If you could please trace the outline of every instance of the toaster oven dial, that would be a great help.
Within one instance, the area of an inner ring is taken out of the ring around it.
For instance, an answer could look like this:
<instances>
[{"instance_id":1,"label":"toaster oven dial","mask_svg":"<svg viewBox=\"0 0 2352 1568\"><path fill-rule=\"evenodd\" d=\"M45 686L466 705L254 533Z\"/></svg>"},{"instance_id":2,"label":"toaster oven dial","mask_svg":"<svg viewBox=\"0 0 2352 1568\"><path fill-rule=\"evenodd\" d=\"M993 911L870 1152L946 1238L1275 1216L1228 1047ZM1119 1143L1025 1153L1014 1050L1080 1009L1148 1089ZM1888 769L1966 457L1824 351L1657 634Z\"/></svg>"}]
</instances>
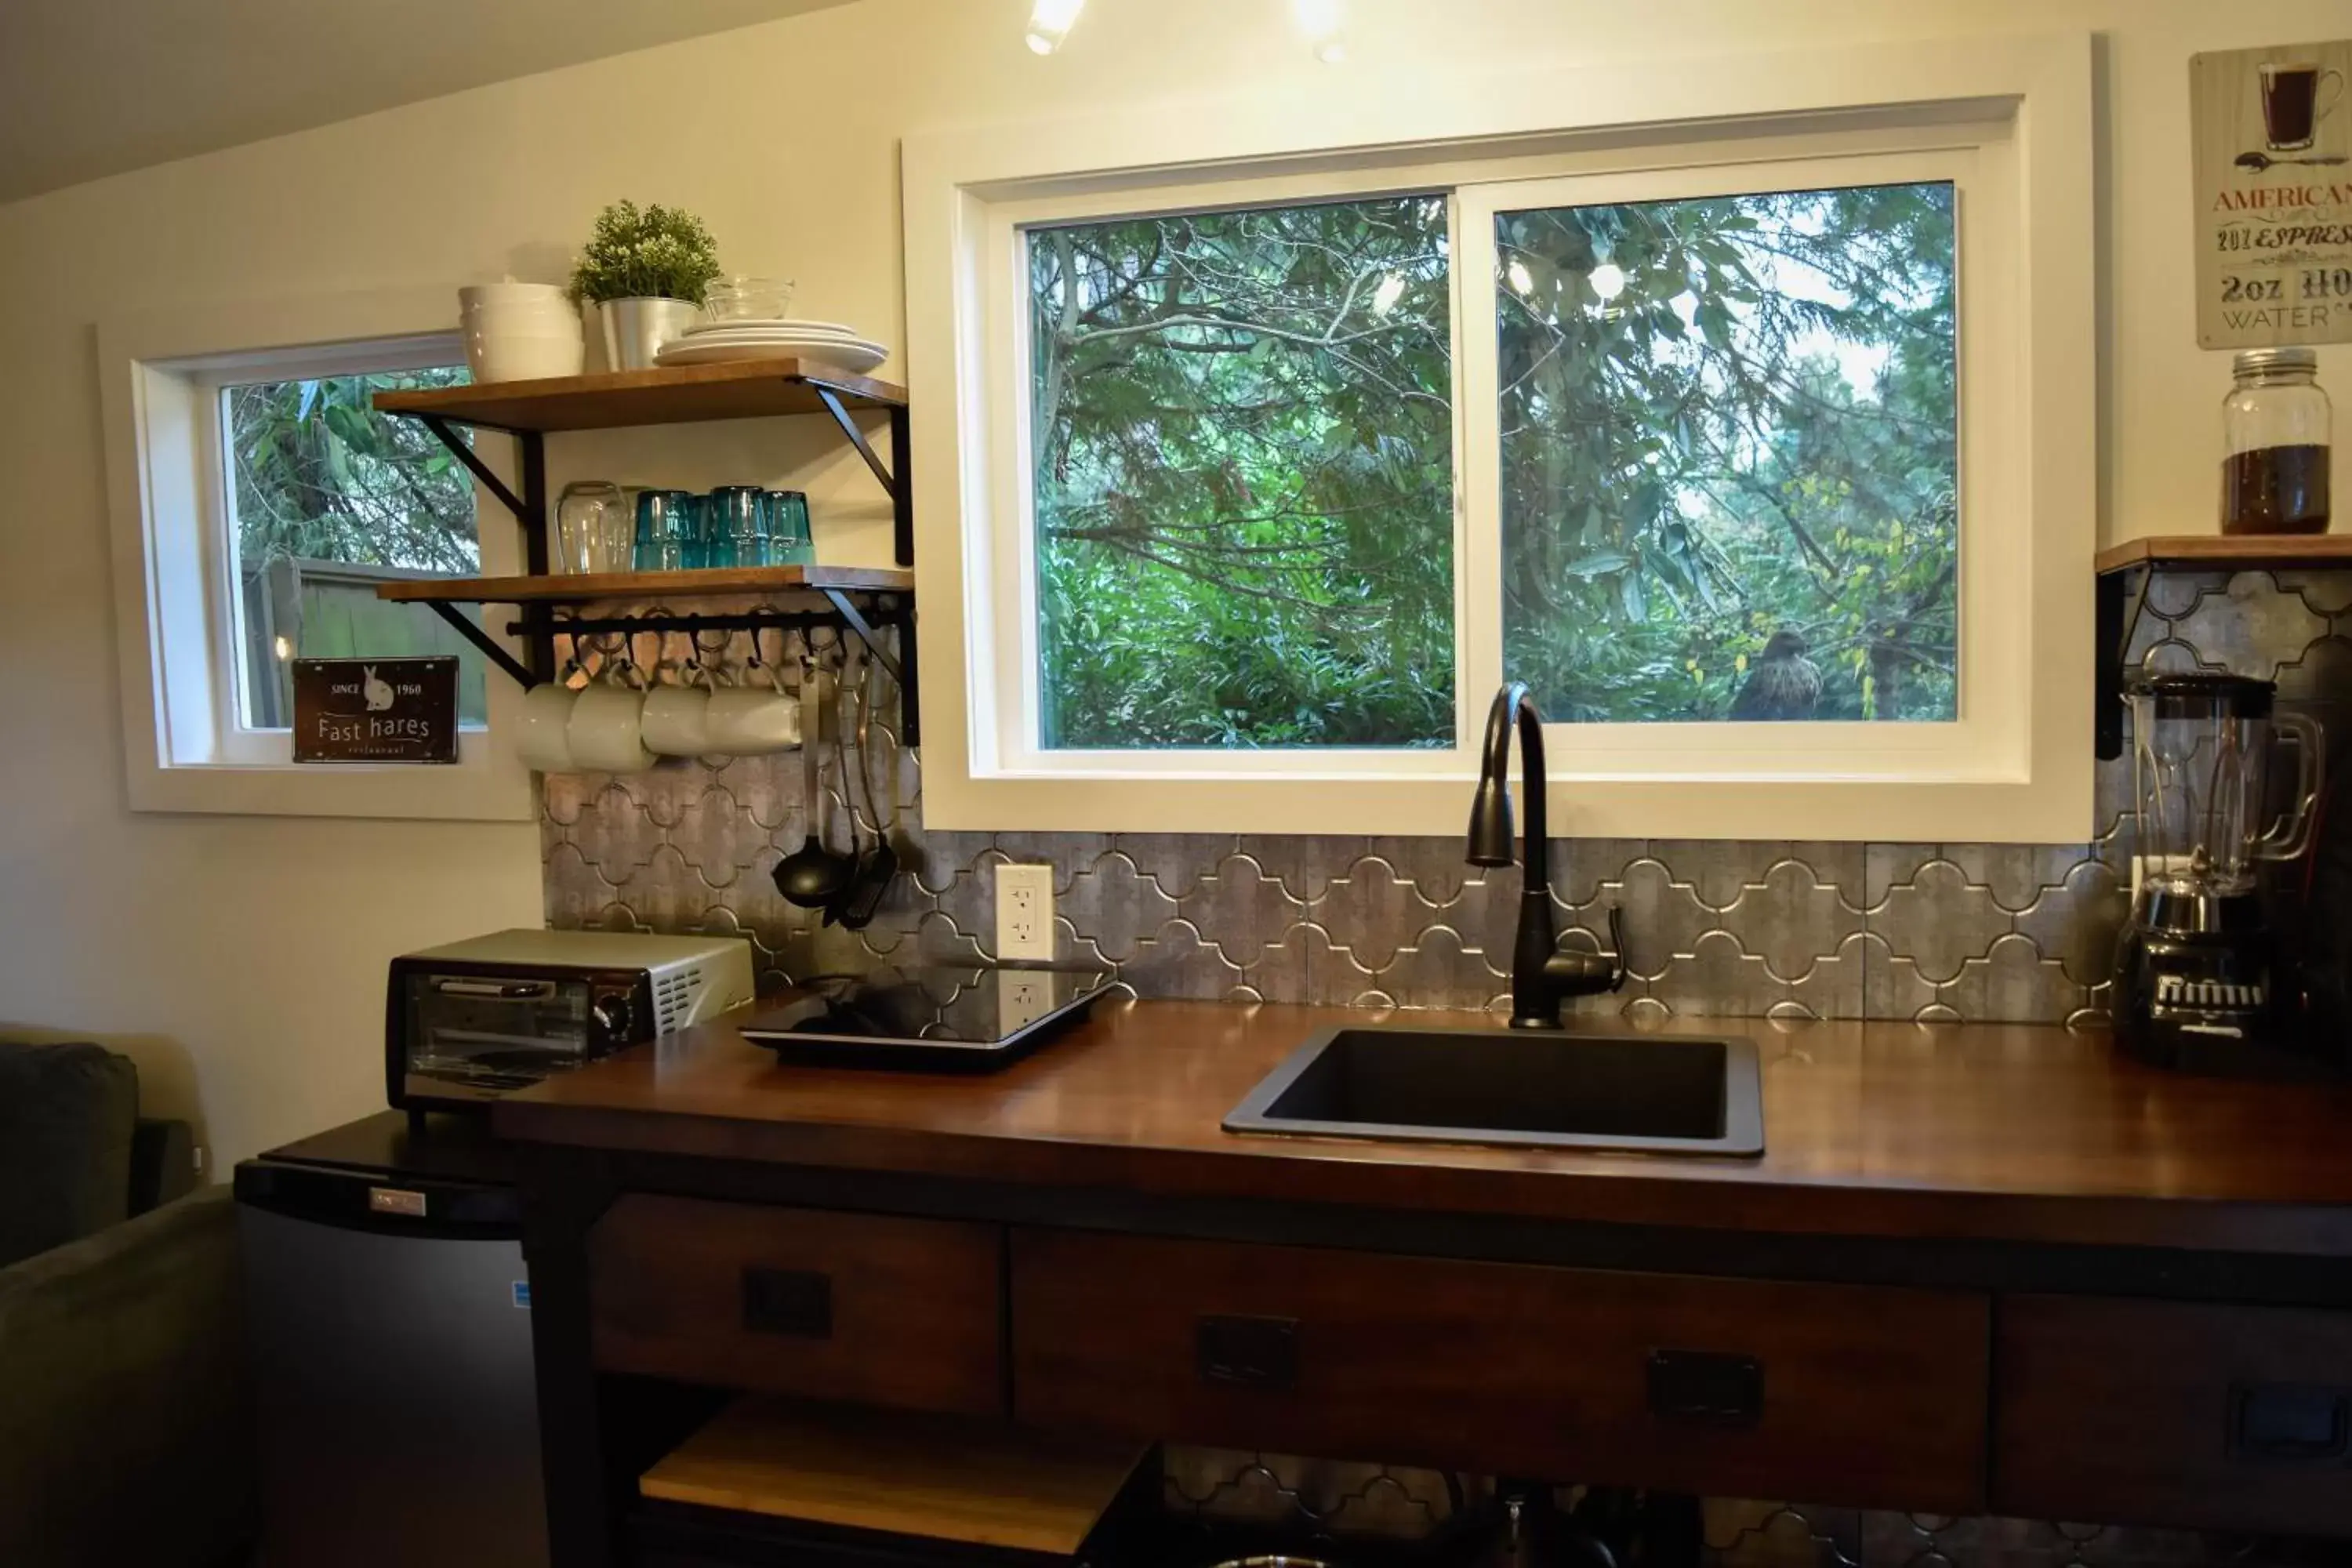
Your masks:
<instances>
[{"instance_id":1,"label":"toaster oven dial","mask_svg":"<svg viewBox=\"0 0 2352 1568\"><path fill-rule=\"evenodd\" d=\"M597 997L592 1004L591 1012L607 1047L623 1044L630 1041L634 1010L630 996L625 993L611 993Z\"/></svg>"}]
</instances>

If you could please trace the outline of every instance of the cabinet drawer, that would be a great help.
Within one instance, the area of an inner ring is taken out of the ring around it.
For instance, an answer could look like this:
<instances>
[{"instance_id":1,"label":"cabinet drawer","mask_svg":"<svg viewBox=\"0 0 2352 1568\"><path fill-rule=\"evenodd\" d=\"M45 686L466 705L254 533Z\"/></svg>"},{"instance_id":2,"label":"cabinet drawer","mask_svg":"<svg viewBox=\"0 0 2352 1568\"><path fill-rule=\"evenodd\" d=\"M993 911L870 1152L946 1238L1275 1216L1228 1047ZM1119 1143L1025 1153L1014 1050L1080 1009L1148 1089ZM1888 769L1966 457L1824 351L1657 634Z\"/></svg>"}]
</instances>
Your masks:
<instances>
[{"instance_id":1,"label":"cabinet drawer","mask_svg":"<svg viewBox=\"0 0 2352 1568\"><path fill-rule=\"evenodd\" d=\"M628 1194L598 1221L589 1243L593 1356L598 1368L720 1386L926 1410L1002 1414L1002 1232L997 1226Z\"/></svg>"},{"instance_id":2,"label":"cabinet drawer","mask_svg":"<svg viewBox=\"0 0 2352 1568\"><path fill-rule=\"evenodd\" d=\"M1013 1246L1014 1406L1022 1420L1117 1434L1742 1497L1786 1498L1964 1514L1981 1503L1990 1303L1972 1294L1588 1271L1306 1249L1015 1230Z\"/></svg>"},{"instance_id":3,"label":"cabinet drawer","mask_svg":"<svg viewBox=\"0 0 2352 1568\"><path fill-rule=\"evenodd\" d=\"M2087 1298L2004 1297L1999 1310L1993 1503L2003 1513L2220 1529L2339 1534L2352 1531L2352 1314Z\"/></svg>"}]
</instances>

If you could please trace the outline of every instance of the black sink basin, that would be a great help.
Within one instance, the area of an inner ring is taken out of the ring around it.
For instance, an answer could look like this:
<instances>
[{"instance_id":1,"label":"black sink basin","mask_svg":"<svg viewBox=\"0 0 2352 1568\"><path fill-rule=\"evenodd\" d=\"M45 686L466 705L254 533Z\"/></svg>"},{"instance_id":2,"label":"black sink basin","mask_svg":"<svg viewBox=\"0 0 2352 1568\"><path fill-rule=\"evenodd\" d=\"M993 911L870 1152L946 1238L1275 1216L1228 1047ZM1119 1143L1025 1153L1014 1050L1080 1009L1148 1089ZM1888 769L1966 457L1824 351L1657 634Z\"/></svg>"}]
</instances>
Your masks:
<instances>
[{"instance_id":1,"label":"black sink basin","mask_svg":"<svg viewBox=\"0 0 2352 1568\"><path fill-rule=\"evenodd\" d=\"M1761 1154L1764 1146L1757 1054L1751 1043L1738 1039L1490 1030L1432 1031L1385 1026L1328 1030L1312 1037L1260 1083L1222 1123L1227 1131L1744 1156Z\"/></svg>"}]
</instances>

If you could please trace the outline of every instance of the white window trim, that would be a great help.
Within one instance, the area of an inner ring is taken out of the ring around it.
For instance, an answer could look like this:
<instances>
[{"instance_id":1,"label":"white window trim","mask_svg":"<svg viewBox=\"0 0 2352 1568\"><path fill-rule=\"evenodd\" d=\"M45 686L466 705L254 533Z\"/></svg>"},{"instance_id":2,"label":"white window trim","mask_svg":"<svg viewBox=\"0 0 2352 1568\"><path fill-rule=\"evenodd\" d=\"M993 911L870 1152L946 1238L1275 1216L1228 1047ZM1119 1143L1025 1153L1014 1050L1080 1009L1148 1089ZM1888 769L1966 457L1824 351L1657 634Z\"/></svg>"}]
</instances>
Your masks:
<instances>
[{"instance_id":1,"label":"white window trim","mask_svg":"<svg viewBox=\"0 0 2352 1568\"><path fill-rule=\"evenodd\" d=\"M520 821L536 815L530 779L512 746L520 692L495 672L488 682L488 729L462 732L454 766L294 765L276 740L237 731L233 563L226 559L218 418L221 385L297 366L321 374L353 369L356 352L370 364L447 363L461 349L450 329L446 289L313 298L130 316L101 322L98 334L112 541L126 784L134 811ZM505 510L478 490L485 574L520 570L519 530L496 525ZM488 443L482 456L496 471L506 462L505 442Z\"/></svg>"},{"instance_id":2,"label":"white window trim","mask_svg":"<svg viewBox=\"0 0 2352 1568\"><path fill-rule=\"evenodd\" d=\"M1522 160L1526 175L1634 168L1690 162L1695 142L1741 137L1756 151L1720 163L1808 156L1807 136L1855 155L1854 126L1872 127L1868 149L1982 146L1983 136L1948 129L2000 121L2008 129L1972 208L1997 195L2014 209L2003 331L2013 363L1962 371L2007 380L2005 438L1989 445L1972 422L1970 442L2004 458L1989 471L1971 459L1962 604L1994 617L1982 651L2015 691L1963 753L1921 758L1919 731L1961 726L1777 726L1744 756L1727 726L1638 727L1646 756L1696 747L1681 777L1632 772L1602 726L1558 726L1549 747L1556 832L1628 837L2062 841L2085 837L2092 818L2092 578L2096 500L2090 40L2073 35L2049 39L1952 41L1672 62L1672 68L1580 68L1496 75L1423 73L1409 84L1337 74L1285 100L1240 98L1053 122L959 129L908 139L903 156L914 447L926 698L926 821L945 828L1375 833L1457 833L1477 760L1472 746L1425 752L1052 753L1042 767L1004 742L1001 697L1022 691L1024 625L1006 622L1027 521L1001 455L1027 400L1003 395L1002 349L1013 343L1007 232L1052 211L1167 208L1213 184L1225 204L1348 191L1428 189L1442 161L1476 160L1476 180L1495 179L1498 158ZM1500 571L1492 537L1473 542L1458 523L1457 636L1469 638L1480 617L1475 583ZM1499 656L1464 642L1465 725L1478 723ZM1868 729L1874 752L1796 775L1790 760ZM1492 437L1457 442L1457 489L1491 479ZM1975 544L1991 491L2016 509L1996 550ZM1979 280L1964 278L1963 331L1986 316ZM1491 336L1457 327L1457 359ZM1872 107L1851 104L1860 82L1871 83ZM1989 679L1971 658L1963 682Z\"/></svg>"}]
</instances>

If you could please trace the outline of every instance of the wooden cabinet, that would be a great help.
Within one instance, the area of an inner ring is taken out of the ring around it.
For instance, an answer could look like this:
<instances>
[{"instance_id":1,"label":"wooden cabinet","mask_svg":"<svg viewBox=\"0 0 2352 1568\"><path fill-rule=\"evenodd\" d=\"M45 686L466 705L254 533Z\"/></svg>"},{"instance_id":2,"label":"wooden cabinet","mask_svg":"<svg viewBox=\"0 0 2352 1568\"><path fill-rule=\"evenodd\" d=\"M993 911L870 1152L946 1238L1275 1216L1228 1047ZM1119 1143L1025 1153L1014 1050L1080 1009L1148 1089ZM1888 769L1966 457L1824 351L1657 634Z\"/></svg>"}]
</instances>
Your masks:
<instances>
[{"instance_id":1,"label":"wooden cabinet","mask_svg":"<svg viewBox=\"0 0 2352 1568\"><path fill-rule=\"evenodd\" d=\"M838 1213L640 1194L622 1197L594 1226L588 1240L593 1356L597 1368L719 1386L915 1409L983 1414L1003 1413L1003 1231L989 1225Z\"/></svg>"},{"instance_id":2,"label":"wooden cabinet","mask_svg":"<svg viewBox=\"0 0 2352 1568\"><path fill-rule=\"evenodd\" d=\"M1989 1375L1990 1301L1969 1293L1605 1272L1021 1228L1013 1234L1012 1321L1015 1414L1034 1425L1731 1496L1814 1499L1958 1513L1981 1506Z\"/></svg>"},{"instance_id":3,"label":"wooden cabinet","mask_svg":"<svg viewBox=\"0 0 2352 1568\"><path fill-rule=\"evenodd\" d=\"M2002 1300L1999 1311L1993 1503L2003 1513L2200 1527L2337 1534L2352 1533L2352 1314L2187 1303L2027 1295Z\"/></svg>"}]
</instances>

